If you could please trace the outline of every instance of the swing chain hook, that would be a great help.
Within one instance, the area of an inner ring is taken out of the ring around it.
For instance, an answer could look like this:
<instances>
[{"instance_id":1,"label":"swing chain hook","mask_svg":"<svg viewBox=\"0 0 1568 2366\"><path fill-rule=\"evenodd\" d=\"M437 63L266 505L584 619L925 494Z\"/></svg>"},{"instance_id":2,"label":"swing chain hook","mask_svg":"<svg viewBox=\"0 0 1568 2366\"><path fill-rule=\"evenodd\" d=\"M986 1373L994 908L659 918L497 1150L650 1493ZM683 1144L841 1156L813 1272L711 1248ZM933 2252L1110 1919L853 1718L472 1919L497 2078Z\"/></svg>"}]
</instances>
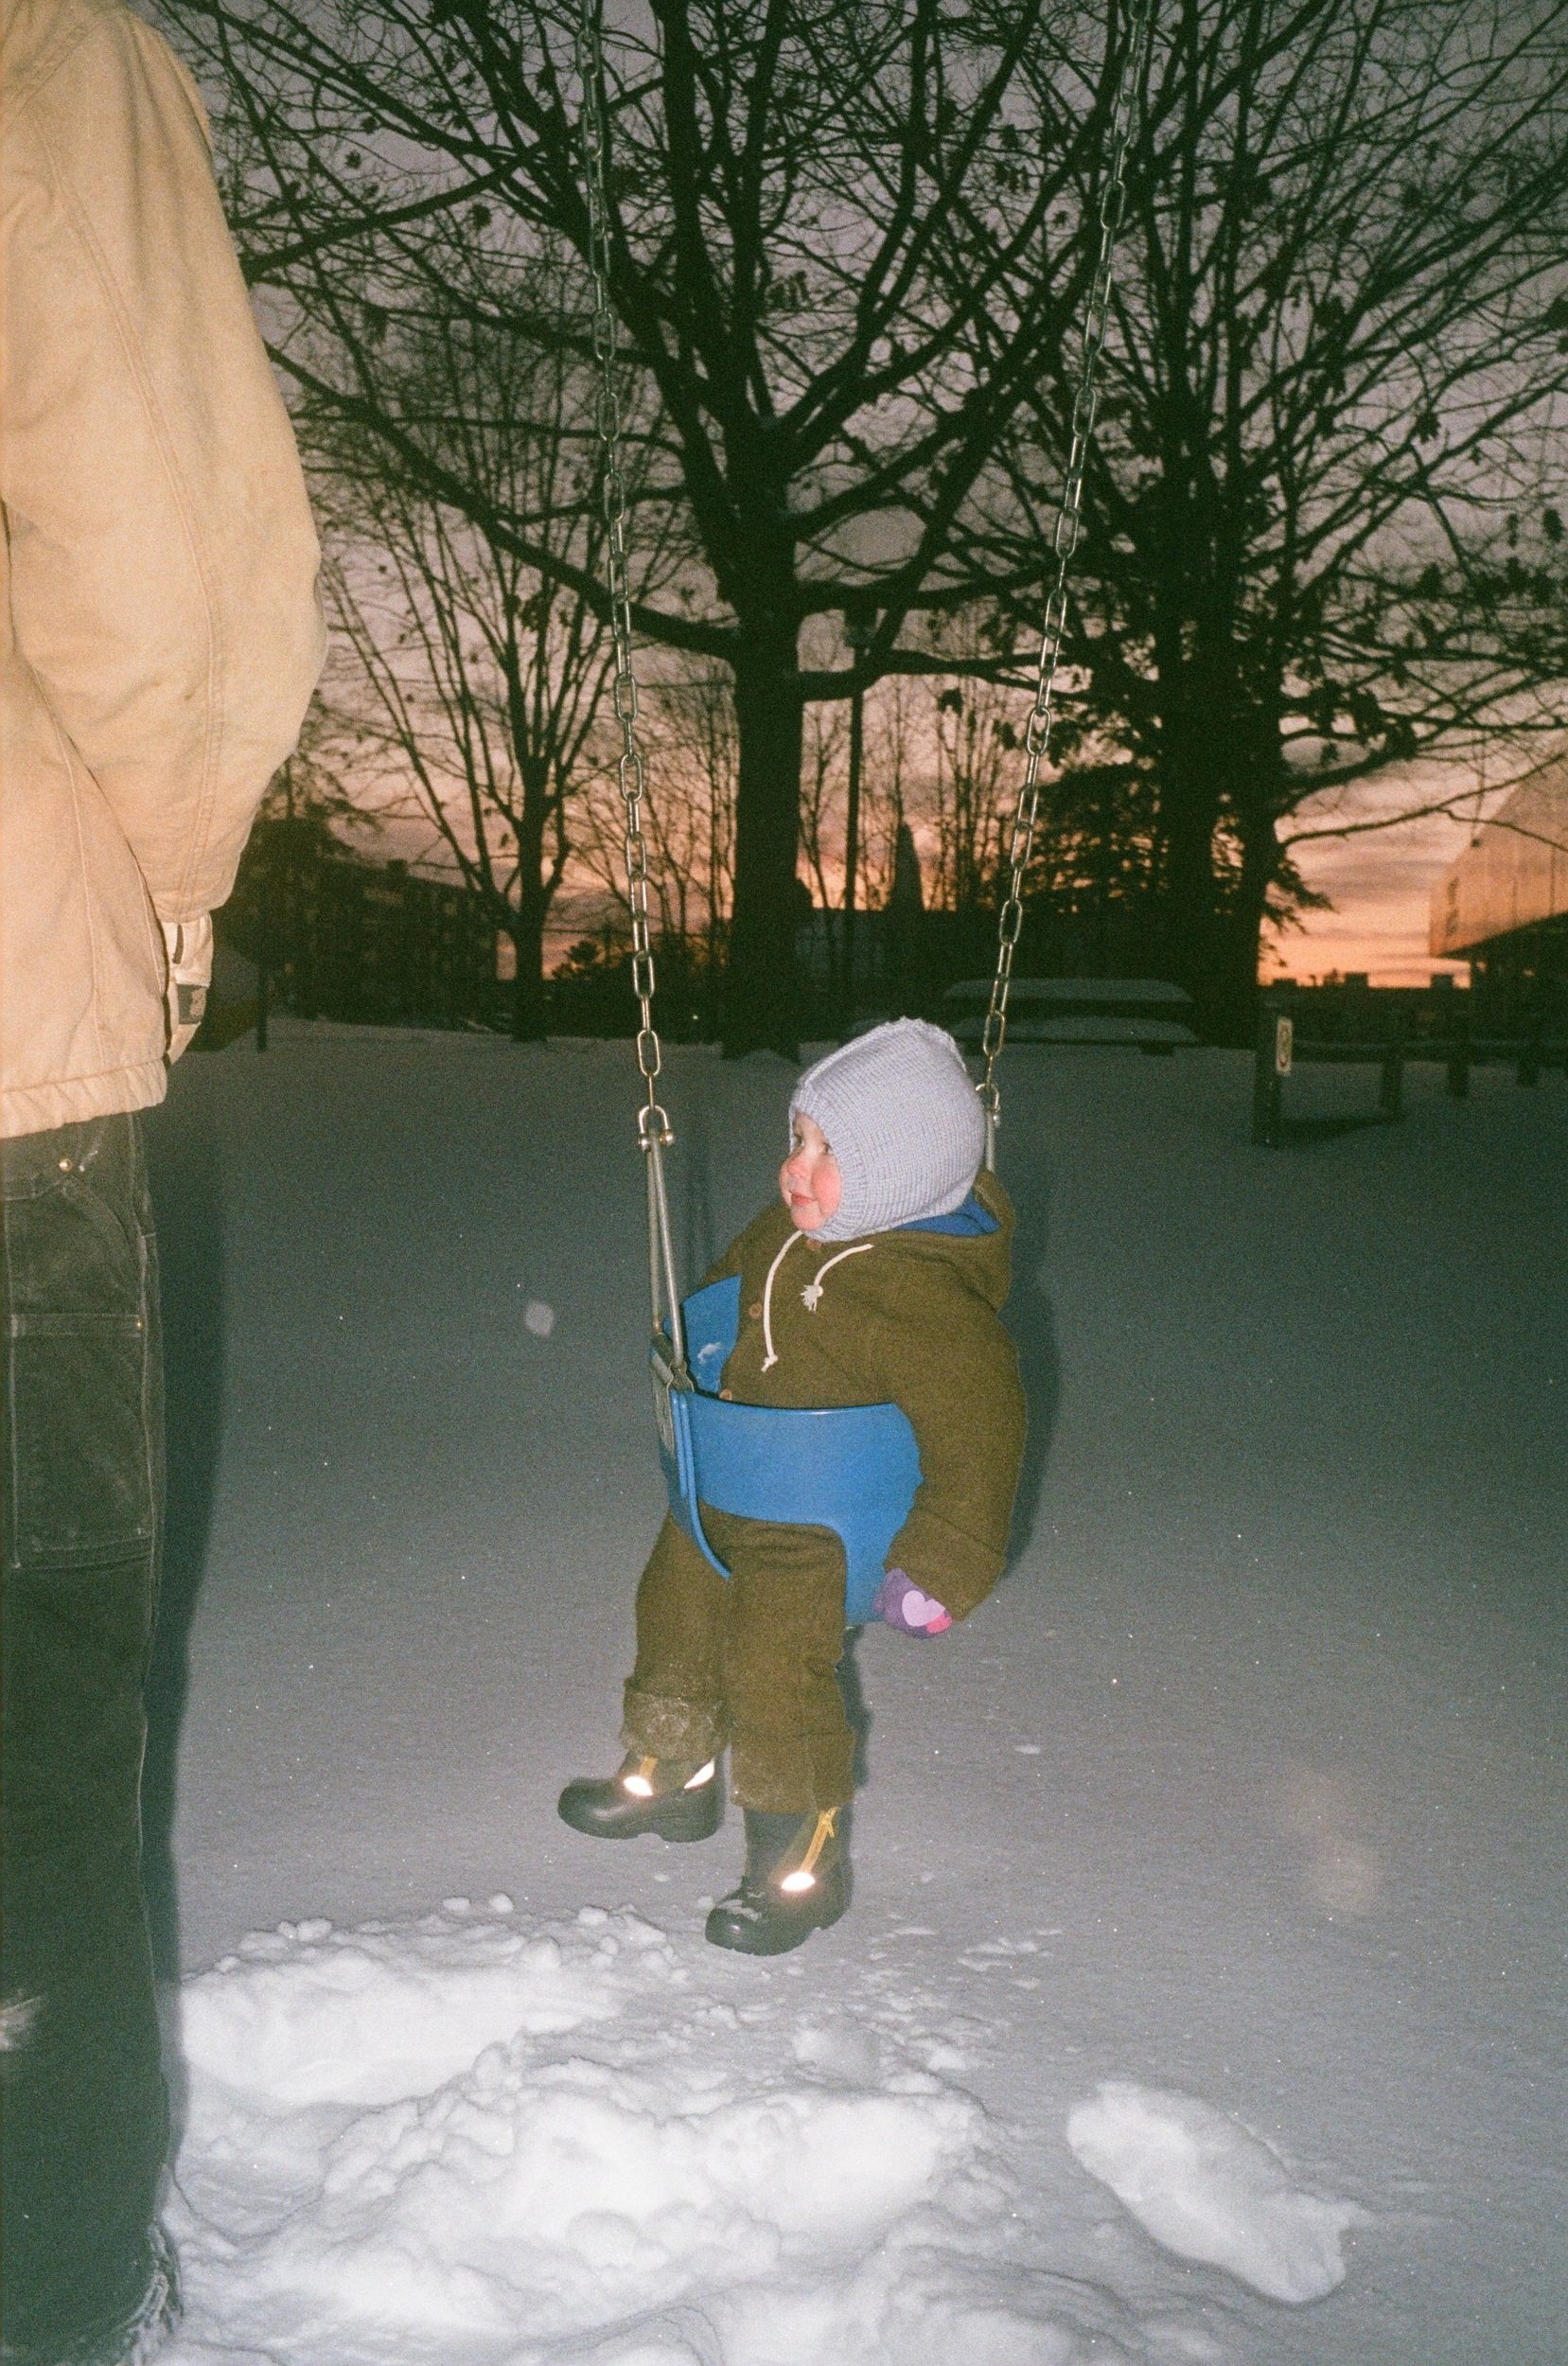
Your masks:
<instances>
[{"instance_id":1,"label":"swing chain hook","mask_svg":"<svg viewBox=\"0 0 1568 2366\"><path fill-rule=\"evenodd\" d=\"M669 1377L674 1386L690 1387L683 1319L676 1268L673 1234L662 1154L675 1139L665 1111L652 1101L640 1113L638 1130L640 1146L644 1153L647 1188L650 1296L652 1325L657 1344L661 1333L667 1339Z\"/></svg>"},{"instance_id":2,"label":"swing chain hook","mask_svg":"<svg viewBox=\"0 0 1568 2366\"><path fill-rule=\"evenodd\" d=\"M663 1057L653 1014L655 971L649 914L649 872L643 815L647 775L636 731L640 702L633 656L627 527L629 509L624 462L624 425L618 373L618 330L611 298L612 230L608 190L608 130L600 0L583 0L576 25L574 61L582 97L580 122L593 305L591 335L597 373L595 426L600 449L614 669L612 707L622 733L616 778L623 804L625 889L631 931L633 989L641 1014L635 1051L646 1096L637 1125L643 1151L671 1144L674 1135L655 1090Z\"/></svg>"},{"instance_id":3,"label":"swing chain hook","mask_svg":"<svg viewBox=\"0 0 1568 2366\"><path fill-rule=\"evenodd\" d=\"M1055 691L1066 625L1069 567L1081 535L1084 481L1099 399L1097 380L1114 286L1113 257L1125 203L1124 171L1134 108L1149 44L1154 0L1130 0L1126 44L1113 108L1105 173L1098 205L1099 248L1090 291L1082 361L1070 415L1071 441L1051 538L1056 568L1045 612L1033 702L1025 735L1026 763L1009 836L1009 889L998 916L996 966L981 1038L983 1076L977 1088L986 1119L986 1166L993 1169L1001 1102L995 1073L1007 1031L1007 1008L1015 953L1024 919L1024 890L1039 818L1041 772L1049 755L1055 714Z\"/></svg>"}]
</instances>

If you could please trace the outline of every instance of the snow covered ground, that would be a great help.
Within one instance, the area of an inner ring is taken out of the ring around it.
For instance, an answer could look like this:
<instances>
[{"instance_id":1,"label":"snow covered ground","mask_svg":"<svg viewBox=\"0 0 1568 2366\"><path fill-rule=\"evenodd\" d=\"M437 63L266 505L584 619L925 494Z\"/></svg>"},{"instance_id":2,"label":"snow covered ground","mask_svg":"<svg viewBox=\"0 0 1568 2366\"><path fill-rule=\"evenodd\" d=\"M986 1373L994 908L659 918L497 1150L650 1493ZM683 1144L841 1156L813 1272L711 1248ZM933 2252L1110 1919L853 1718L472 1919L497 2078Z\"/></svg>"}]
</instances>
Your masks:
<instances>
[{"instance_id":1,"label":"snow covered ground","mask_svg":"<svg viewBox=\"0 0 1568 2366\"><path fill-rule=\"evenodd\" d=\"M854 1653L867 1718L854 1912L794 1956L758 1966L705 1947L700 1915L737 1870L738 1817L700 1847L594 1846L554 1818L561 1781L612 1764L632 1586L659 1511L643 1374L645 1273L627 1049L298 1028L185 1063L154 1128L177 1466L149 1776L149 1856L184 2125L170 2218L185 2260L188 2317L168 2366L1552 2366L1568 2355L1563 2159L1561 1618L1568 1536L1568 1090L1479 1074L1464 1104L1418 1068L1401 1127L1311 1133L1277 1155L1246 1144L1247 1064L1229 1054L1013 1053L1002 1166L1021 1210L1014 1320L1035 1414L1014 1567L990 1605L937 1645L868 1631ZM680 1219L692 1273L771 1188L789 1070L691 1051L671 1056ZM1297 1112L1326 1118L1371 1103L1371 1074L1324 1070L1292 1081Z\"/></svg>"}]
</instances>

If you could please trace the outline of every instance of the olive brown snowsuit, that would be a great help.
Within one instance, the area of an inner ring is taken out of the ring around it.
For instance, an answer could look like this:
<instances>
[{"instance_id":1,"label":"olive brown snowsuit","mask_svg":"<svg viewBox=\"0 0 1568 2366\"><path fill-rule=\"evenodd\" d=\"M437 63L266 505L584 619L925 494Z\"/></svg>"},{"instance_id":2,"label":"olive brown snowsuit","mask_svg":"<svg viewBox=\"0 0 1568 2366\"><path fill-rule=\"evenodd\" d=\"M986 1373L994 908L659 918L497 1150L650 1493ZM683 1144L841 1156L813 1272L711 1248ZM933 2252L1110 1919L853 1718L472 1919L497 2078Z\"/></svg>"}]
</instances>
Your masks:
<instances>
[{"instance_id":1,"label":"olive brown snowsuit","mask_svg":"<svg viewBox=\"0 0 1568 2366\"><path fill-rule=\"evenodd\" d=\"M1008 1291L1013 1212L1000 1183L984 1173L958 1213L840 1245L797 1231L784 1206L766 1209L742 1232L706 1280L741 1276L741 1332L722 1375L722 1393L744 1403L790 1408L897 1403L913 1426L923 1473L915 1501L886 1559L961 1618L988 1594L1003 1567L1024 1437L1024 1402L1013 1348L997 1316ZM749 1521L703 1508L703 1528L732 1575L723 1580L673 1519L667 1517L637 1593L637 1662L625 1692L625 1743L654 1757L696 1763L731 1746L732 1793L745 1808L800 1814L843 1805L851 1798L854 1742L836 1674L844 1641L842 1545L828 1529Z\"/></svg>"}]
</instances>

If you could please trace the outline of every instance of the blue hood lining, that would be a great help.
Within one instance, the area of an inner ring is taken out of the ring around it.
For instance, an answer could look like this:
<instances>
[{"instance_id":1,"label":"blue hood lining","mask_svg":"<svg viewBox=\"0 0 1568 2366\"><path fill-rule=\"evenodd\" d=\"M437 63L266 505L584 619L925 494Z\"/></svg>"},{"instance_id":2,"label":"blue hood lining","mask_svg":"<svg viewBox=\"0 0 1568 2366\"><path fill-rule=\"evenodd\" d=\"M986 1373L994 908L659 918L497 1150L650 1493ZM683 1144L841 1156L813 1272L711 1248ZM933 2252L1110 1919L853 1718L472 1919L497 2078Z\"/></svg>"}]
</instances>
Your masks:
<instances>
[{"instance_id":1,"label":"blue hood lining","mask_svg":"<svg viewBox=\"0 0 1568 2366\"><path fill-rule=\"evenodd\" d=\"M928 1232L961 1237L984 1236L995 1232L999 1228L998 1219L985 1209L976 1193L972 1192L959 1208L945 1214L918 1220L894 1228L903 1232Z\"/></svg>"}]
</instances>

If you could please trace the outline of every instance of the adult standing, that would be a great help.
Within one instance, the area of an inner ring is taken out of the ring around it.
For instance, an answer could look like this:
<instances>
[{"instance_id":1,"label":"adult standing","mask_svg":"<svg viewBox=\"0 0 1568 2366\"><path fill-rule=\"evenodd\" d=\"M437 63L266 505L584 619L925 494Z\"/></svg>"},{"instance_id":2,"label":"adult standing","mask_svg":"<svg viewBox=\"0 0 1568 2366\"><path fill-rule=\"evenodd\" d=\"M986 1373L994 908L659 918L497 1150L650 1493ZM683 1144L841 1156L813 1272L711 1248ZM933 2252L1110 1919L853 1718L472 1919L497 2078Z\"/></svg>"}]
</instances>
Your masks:
<instances>
[{"instance_id":1,"label":"adult standing","mask_svg":"<svg viewBox=\"0 0 1568 2366\"><path fill-rule=\"evenodd\" d=\"M201 1012L215 907L224 901L265 784L292 747L322 658L317 552L296 451L220 208L200 97L166 45L117 0L0 0L0 1128L5 1351L3 2022L0 2025L0 2285L7 2366L113 2366L150 2356L173 2312L170 2267L155 2225L167 2128L139 1863L142 1688L152 1625L164 1484L157 1270L137 1112L157 1101Z\"/></svg>"}]
</instances>

